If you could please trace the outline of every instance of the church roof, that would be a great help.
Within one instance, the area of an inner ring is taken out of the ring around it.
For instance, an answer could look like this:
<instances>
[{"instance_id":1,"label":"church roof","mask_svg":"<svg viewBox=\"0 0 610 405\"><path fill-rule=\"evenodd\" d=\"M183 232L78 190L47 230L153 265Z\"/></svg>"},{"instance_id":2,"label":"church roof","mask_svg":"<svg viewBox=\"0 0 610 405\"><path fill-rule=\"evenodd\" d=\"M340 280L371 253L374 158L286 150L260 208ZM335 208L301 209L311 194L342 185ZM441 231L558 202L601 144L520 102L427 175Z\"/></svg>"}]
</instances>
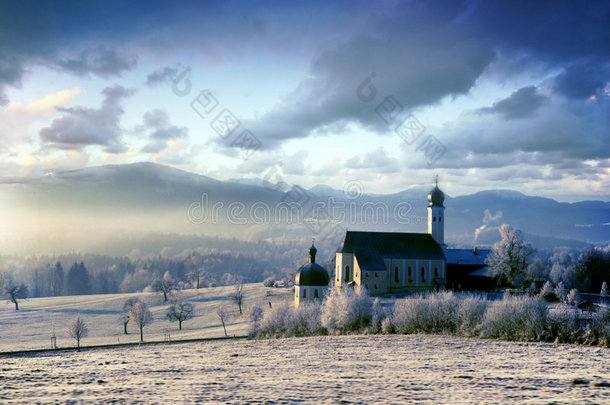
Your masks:
<instances>
[{"instance_id":1,"label":"church roof","mask_svg":"<svg viewBox=\"0 0 610 405\"><path fill-rule=\"evenodd\" d=\"M485 266L485 260L490 253L490 249L477 249L476 254L473 249L447 249L446 252L447 264L456 265L470 265Z\"/></svg>"},{"instance_id":2,"label":"church roof","mask_svg":"<svg viewBox=\"0 0 610 405\"><path fill-rule=\"evenodd\" d=\"M434 240L430 234L424 233L400 233L347 231L345 236L337 253L354 253L361 268L365 270L385 270L385 265L383 259L389 258L398 259L444 260L445 256L440 245Z\"/></svg>"}]
</instances>

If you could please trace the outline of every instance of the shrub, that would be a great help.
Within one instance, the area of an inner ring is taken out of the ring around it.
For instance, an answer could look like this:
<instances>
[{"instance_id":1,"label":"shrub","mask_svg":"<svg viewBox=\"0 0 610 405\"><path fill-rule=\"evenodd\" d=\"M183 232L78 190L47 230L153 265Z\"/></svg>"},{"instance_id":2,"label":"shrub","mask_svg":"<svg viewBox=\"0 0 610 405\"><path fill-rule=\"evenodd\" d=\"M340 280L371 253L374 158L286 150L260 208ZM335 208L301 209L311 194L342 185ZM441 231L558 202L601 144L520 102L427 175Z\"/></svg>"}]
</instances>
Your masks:
<instances>
[{"instance_id":1,"label":"shrub","mask_svg":"<svg viewBox=\"0 0 610 405\"><path fill-rule=\"evenodd\" d=\"M581 327L581 318L578 309L570 307L566 305L561 305L549 315L549 338L559 343L573 343L582 342L584 338L584 331Z\"/></svg>"},{"instance_id":2,"label":"shrub","mask_svg":"<svg viewBox=\"0 0 610 405\"><path fill-rule=\"evenodd\" d=\"M274 287L275 281L273 277L267 277L263 282L264 287Z\"/></svg>"},{"instance_id":3,"label":"shrub","mask_svg":"<svg viewBox=\"0 0 610 405\"><path fill-rule=\"evenodd\" d=\"M539 296L543 298L548 302L558 302L559 300L557 296L555 295L553 287L550 282L551 281L546 281L543 286L540 292Z\"/></svg>"},{"instance_id":4,"label":"shrub","mask_svg":"<svg viewBox=\"0 0 610 405\"><path fill-rule=\"evenodd\" d=\"M577 289L572 289L568 294L566 299L566 303L570 305L576 306L579 304L580 300L580 296Z\"/></svg>"},{"instance_id":5,"label":"shrub","mask_svg":"<svg viewBox=\"0 0 610 405\"><path fill-rule=\"evenodd\" d=\"M322 311L321 320L322 326L332 333L339 333L362 332L370 325L372 318L372 306L370 298L365 288L357 287L353 289L348 287L339 289L335 288L331 289L326 299L322 305Z\"/></svg>"},{"instance_id":6,"label":"shrub","mask_svg":"<svg viewBox=\"0 0 610 405\"><path fill-rule=\"evenodd\" d=\"M545 335L545 331L548 325L548 307L544 300L538 297L513 297L504 295L503 300L491 302L487 310L480 326L481 330L480 334L482 337L497 338L508 340L529 341L534 341L541 340Z\"/></svg>"},{"instance_id":7,"label":"shrub","mask_svg":"<svg viewBox=\"0 0 610 405\"><path fill-rule=\"evenodd\" d=\"M252 337L266 338L275 337L283 337L306 336L325 334L327 332L323 329L320 321L321 307L319 303L310 303L294 308L287 304L279 305L265 311L263 316L259 323L253 323L252 328L249 334Z\"/></svg>"},{"instance_id":8,"label":"shrub","mask_svg":"<svg viewBox=\"0 0 610 405\"><path fill-rule=\"evenodd\" d=\"M601 308L593 315L584 332L584 343L589 344L596 344L603 346L610 347L610 309L606 308Z\"/></svg>"},{"instance_id":9,"label":"shrub","mask_svg":"<svg viewBox=\"0 0 610 405\"><path fill-rule=\"evenodd\" d=\"M451 292L442 292L402 299L396 302L390 320L381 326L383 330L394 331L398 333L408 334L421 332L426 333L439 333L451 334L456 333L458 326L458 313L459 301L455 295Z\"/></svg>"},{"instance_id":10,"label":"shrub","mask_svg":"<svg viewBox=\"0 0 610 405\"><path fill-rule=\"evenodd\" d=\"M558 300L562 302L566 302L567 296L567 294L564 283L561 281L555 286L554 293Z\"/></svg>"},{"instance_id":11,"label":"shrub","mask_svg":"<svg viewBox=\"0 0 610 405\"><path fill-rule=\"evenodd\" d=\"M488 305L488 301L484 298L477 296L465 296L460 301L457 313L459 326L458 330L461 335L468 336L475 336L479 334L479 327L485 315Z\"/></svg>"}]
</instances>

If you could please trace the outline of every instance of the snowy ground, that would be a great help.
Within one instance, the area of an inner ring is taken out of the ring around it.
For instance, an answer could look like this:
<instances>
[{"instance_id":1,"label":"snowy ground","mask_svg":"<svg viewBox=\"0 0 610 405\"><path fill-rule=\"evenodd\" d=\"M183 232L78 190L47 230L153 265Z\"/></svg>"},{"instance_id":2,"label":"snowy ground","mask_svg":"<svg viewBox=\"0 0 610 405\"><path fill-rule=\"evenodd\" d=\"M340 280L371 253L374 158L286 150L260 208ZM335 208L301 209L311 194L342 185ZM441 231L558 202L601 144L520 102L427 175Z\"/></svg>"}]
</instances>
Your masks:
<instances>
[{"instance_id":1,"label":"snowy ground","mask_svg":"<svg viewBox=\"0 0 610 405\"><path fill-rule=\"evenodd\" d=\"M427 335L393 336L349 336L300 338L258 341L237 340L129 347L15 356L0 356L0 403L6 403L228 403L451 403L557 403L610 403L610 350L586 346L537 343L521 343Z\"/></svg>"},{"instance_id":2,"label":"snowy ground","mask_svg":"<svg viewBox=\"0 0 610 405\"><path fill-rule=\"evenodd\" d=\"M196 290L184 290L172 297L180 297L195 304L195 318L183 322L183 331L178 331L178 322L170 323L166 317L168 303L164 303L161 293L117 294L38 298L21 301L19 310L15 311L13 304L0 299L0 352L28 349L41 349L50 348L54 328L58 347L69 347L77 345L75 341L67 337L65 331L71 319L78 314L82 315L89 329L89 336L82 340L81 345L100 345L139 341L139 333L133 325L129 325L129 335L124 335L121 319L123 303L130 297L137 297L148 304L154 316L154 323L144 328L144 340L149 341L163 341L166 334L170 334L171 339L214 337L224 336L222 325L215 312L216 305L225 304L231 312L231 318L227 325L227 333L231 335L242 335L247 333L248 325L244 318L240 317L236 306L228 297L233 291L233 287L216 287ZM252 305L268 307L268 302L277 303L292 299L292 291L288 288L266 288L259 284L245 284L244 289L244 307Z\"/></svg>"}]
</instances>

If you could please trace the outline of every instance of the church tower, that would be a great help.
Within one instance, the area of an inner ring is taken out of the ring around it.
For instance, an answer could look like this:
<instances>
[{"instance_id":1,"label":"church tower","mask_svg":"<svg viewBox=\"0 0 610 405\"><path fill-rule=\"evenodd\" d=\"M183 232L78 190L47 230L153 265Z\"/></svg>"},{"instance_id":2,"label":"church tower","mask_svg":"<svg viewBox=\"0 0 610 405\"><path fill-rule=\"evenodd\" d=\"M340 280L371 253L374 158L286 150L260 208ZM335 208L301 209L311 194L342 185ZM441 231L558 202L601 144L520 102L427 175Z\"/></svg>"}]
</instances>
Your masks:
<instances>
[{"instance_id":1,"label":"church tower","mask_svg":"<svg viewBox=\"0 0 610 405\"><path fill-rule=\"evenodd\" d=\"M428 232L432 237L442 248L445 253L446 250L446 246L444 242L444 228L445 218L444 211L445 207L443 205L445 197L443 192L438 187L438 177L437 175L435 188L431 190L428 196L429 203L427 208L428 212Z\"/></svg>"}]
</instances>

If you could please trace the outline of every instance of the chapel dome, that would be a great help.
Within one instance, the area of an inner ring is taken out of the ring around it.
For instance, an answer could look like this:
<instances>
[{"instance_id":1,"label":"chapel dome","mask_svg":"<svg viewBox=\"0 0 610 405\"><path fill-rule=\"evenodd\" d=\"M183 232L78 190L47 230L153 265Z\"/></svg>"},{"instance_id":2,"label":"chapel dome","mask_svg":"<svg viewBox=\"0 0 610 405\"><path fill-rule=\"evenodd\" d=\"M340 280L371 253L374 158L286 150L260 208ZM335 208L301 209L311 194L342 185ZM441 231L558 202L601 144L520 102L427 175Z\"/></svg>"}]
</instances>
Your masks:
<instances>
[{"instance_id":1,"label":"chapel dome","mask_svg":"<svg viewBox=\"0 0 610 405\"><path fill-rule=\"evenodd\" d=\"M315 257L317 250L313 244L309 250L310 256L310 263L306 264L298 269L295 279L295 284L302 286L327 286L330 280L328 272L321 266L315 263Z\"/></svg>"}]
</instances>

